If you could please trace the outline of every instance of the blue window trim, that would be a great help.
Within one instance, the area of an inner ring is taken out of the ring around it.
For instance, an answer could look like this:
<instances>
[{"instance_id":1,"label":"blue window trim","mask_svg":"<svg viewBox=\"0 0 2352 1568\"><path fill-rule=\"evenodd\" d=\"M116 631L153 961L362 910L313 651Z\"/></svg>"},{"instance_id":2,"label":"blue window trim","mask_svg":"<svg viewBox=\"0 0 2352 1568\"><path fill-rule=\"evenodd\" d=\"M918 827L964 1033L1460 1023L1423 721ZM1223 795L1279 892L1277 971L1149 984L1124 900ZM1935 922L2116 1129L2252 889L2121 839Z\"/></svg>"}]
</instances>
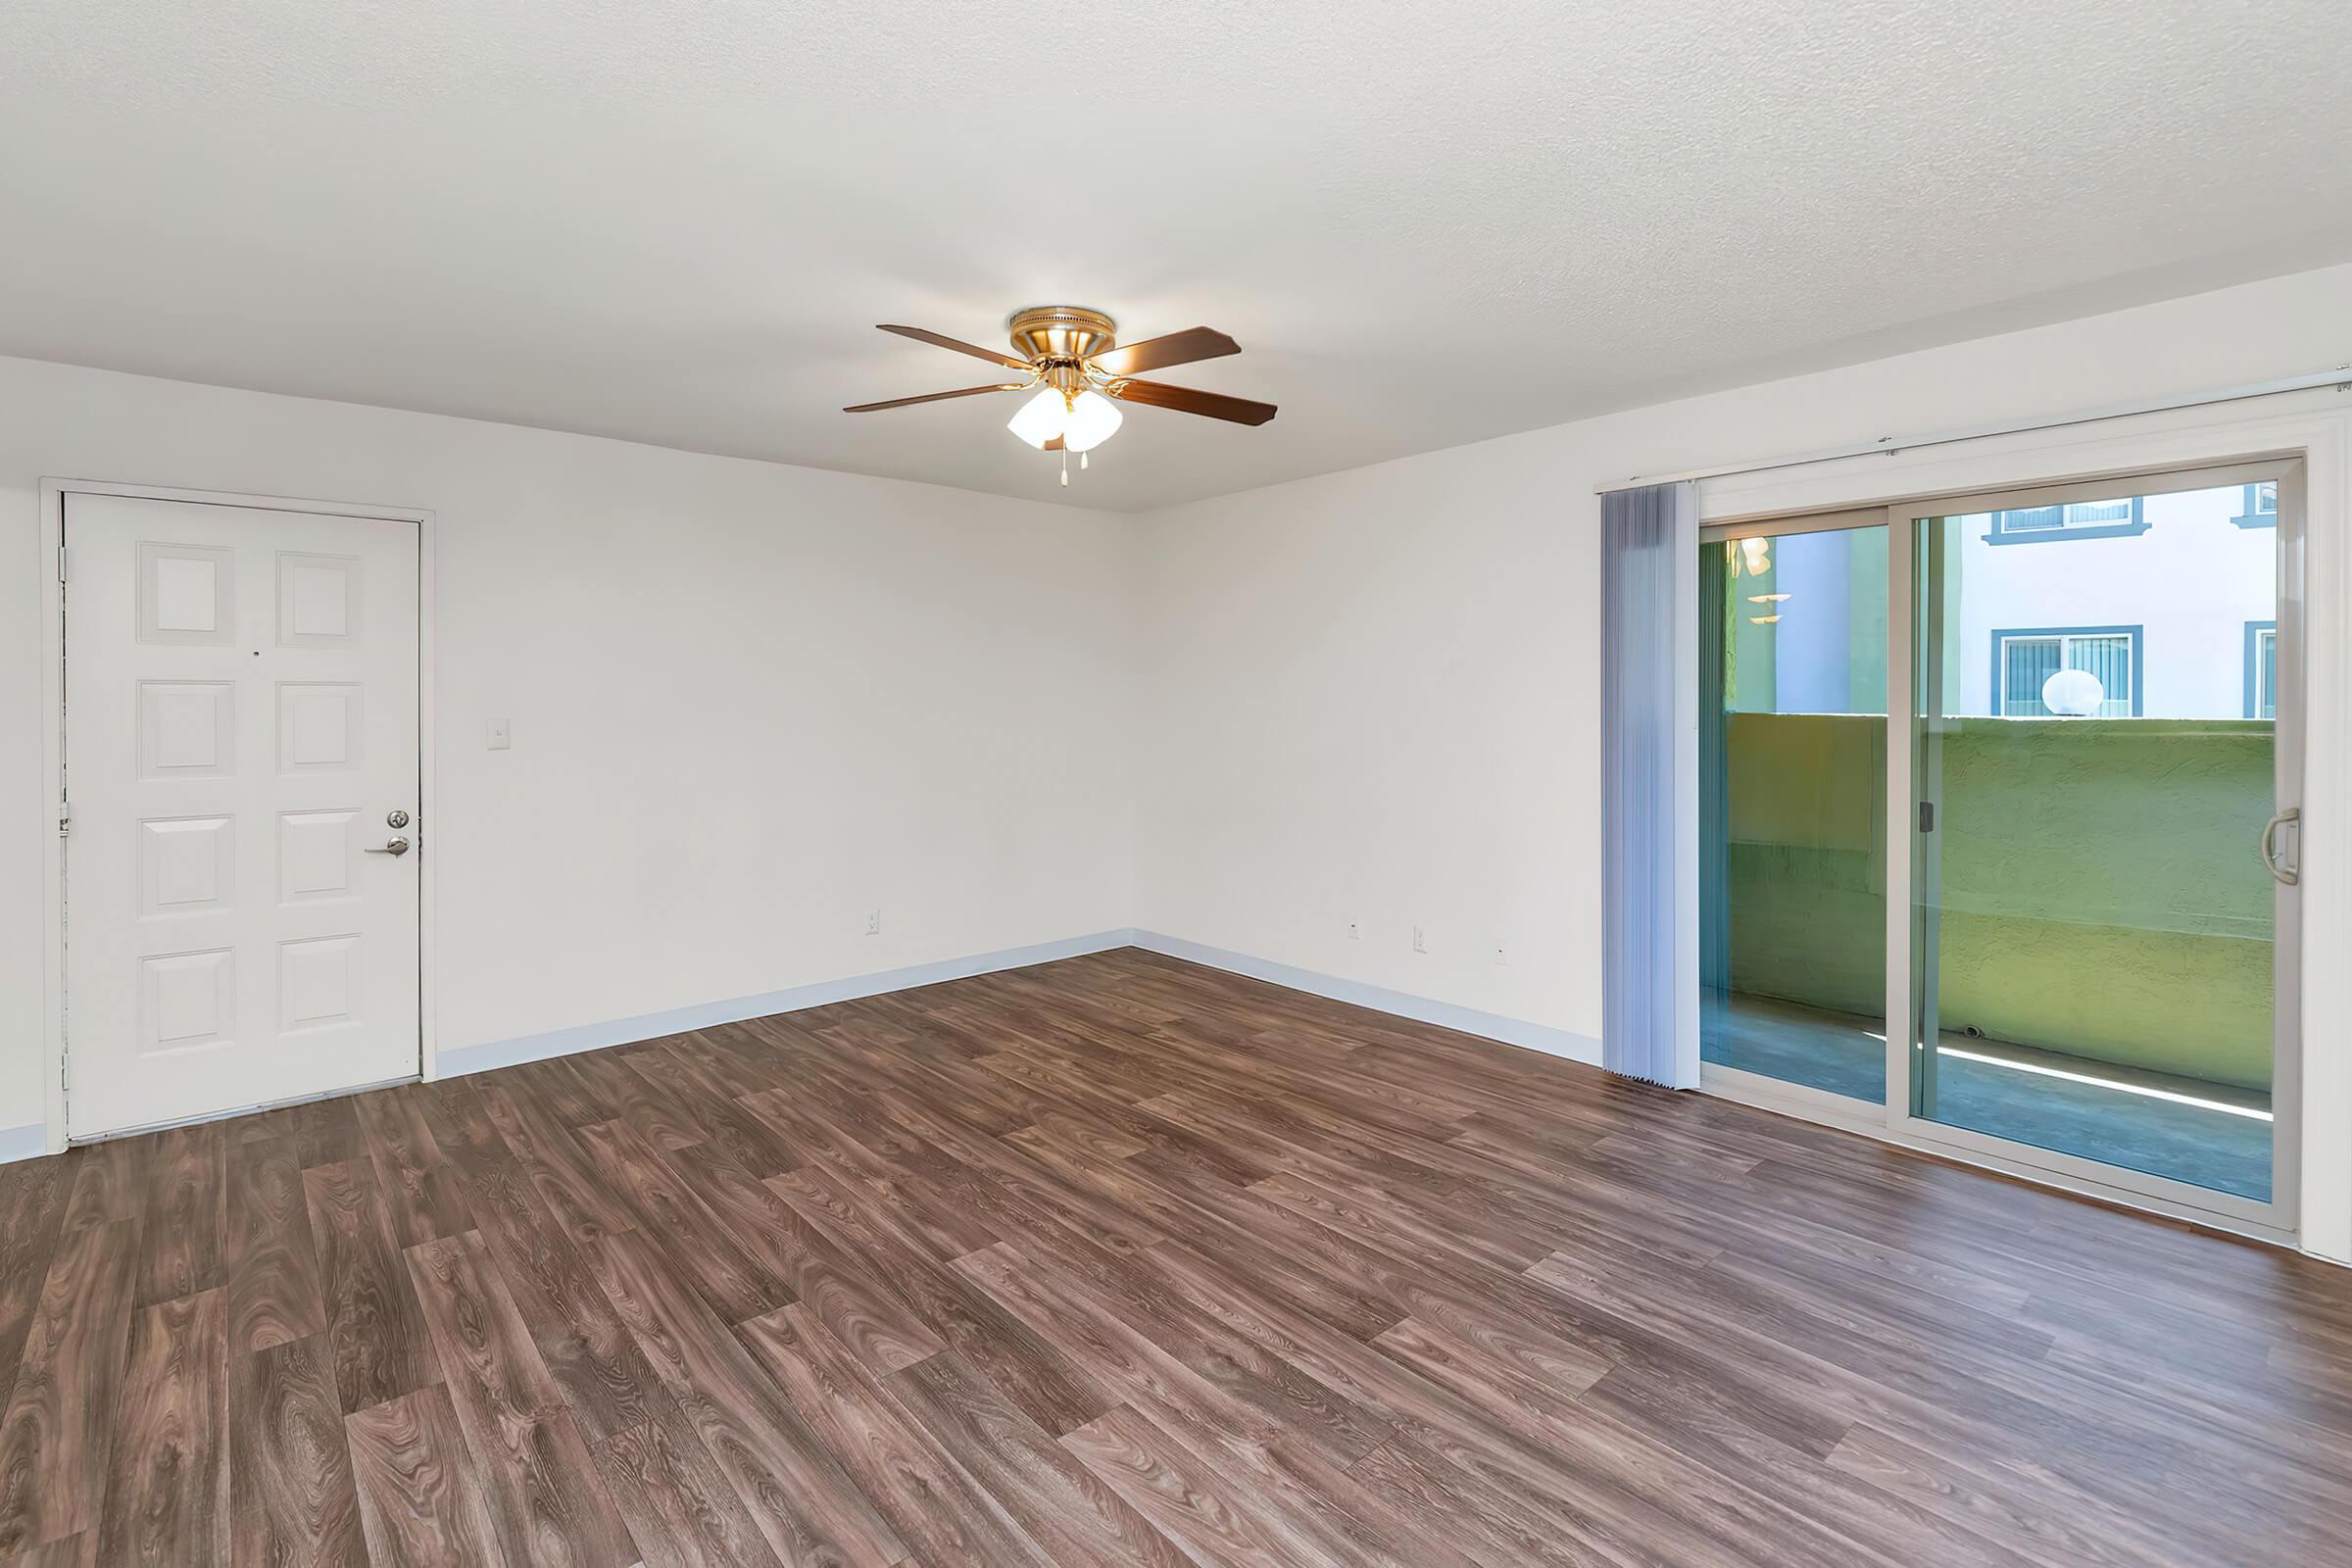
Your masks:
<instances>
[{"instance_id":1,"label":"blue window trim","mask_svg":"<svg viewBox=\"0 0 2352 1568\"><path fill-rule=\"evenodd\" d=\"M2128 520L2108 523L2011 530L2006 519L2049 508L2016 509L1988 514L1990 531L1984 536L1986 542L1995 545L2013 545L2139 535L2150 527L2144 516L2144 496L2130 497L2131 513Z\"/></svg>"},{"instance_id":2,"label":"blue window trim","mask_svg":"<svg viewBox=\"0 0 2352 1568\"><path fill-rule=\"evenodd\" d=\"M2256 506L2258 483L2250 482L2242 486L2240 514L2230 520L2239 528L2277 527L2276 495L2274 490L2274 507L2268 512L2259 511Z\"/></svg>"},{"instance_id":3,"label":"blue window trim","mask_svg":"<svg viewBox=\"0 0 2352 1568\"><path fill-rule=\"evenodd\" d=\"M2277 620L2250 620L2245 623L2243 647L2244 651L2244 715L2249 718L2260 718L2260 634L2268 630L2276 638ZM2274 687L2277 683L2274 664ZM2277 695L2274 689L2274 709Z\"/></svg>"},{"instance_id":4,"label":"blue window trim","mask_svg":"<svg viewBox=\"0 0 2352 1568\"><path fill-rule=\"evenodd\" d=\"M2144 624L1997 628L1991 631L1991 677L1989 706L1995 716L2002 716L2004 682L2004 653L2006 641L2013 638L2087 636L2129 634L2132 667L2131 717L2144 716Z\"/></svg>"}]
</instances>

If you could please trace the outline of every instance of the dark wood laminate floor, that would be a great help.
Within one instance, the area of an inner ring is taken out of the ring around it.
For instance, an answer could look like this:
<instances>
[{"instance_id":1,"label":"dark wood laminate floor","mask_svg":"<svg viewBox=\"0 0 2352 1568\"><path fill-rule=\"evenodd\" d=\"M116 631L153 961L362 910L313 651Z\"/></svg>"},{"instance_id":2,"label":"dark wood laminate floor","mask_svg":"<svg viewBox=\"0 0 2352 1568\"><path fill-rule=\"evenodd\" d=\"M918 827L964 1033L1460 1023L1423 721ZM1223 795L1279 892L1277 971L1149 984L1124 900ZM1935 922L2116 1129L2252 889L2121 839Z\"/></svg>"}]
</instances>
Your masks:
<instances>
[{"instance_id":1,"label":"dark wood laminate floor","mask_svg":"<svg viewBox=\"0 0 2352 1568\"><path fill-rule=\"evenodd\" d=\"M457 1080L271 1112L0 1169L0 1563L15 1564L2313 1564L2352 1562L2352 1274L1749 1111L1128 951Z\"/></svg>"}]
</instances>

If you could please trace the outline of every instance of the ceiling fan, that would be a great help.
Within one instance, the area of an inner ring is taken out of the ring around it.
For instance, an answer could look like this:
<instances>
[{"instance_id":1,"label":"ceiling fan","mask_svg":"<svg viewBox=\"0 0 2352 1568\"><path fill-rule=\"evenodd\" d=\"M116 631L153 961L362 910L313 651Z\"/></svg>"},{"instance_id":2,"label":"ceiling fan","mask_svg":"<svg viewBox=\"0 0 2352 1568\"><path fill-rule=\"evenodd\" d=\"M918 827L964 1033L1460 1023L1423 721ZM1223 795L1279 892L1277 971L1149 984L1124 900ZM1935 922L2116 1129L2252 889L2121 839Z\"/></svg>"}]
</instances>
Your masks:
<instances>
[{"instance_id":1,"label":"ceiling fan","mask_svg":"<svg viewBox=\"0 0 2352 1568\"><path fill-rule=\"evenodd\" d=\"M1066 453L1086 454L1119 429L1123 416L1119 402L1142 404L1250 425L1261 425L1276 416L1273 405L1138 378L1139 372L1238 353L1239 345L1228 335L1207 327L1198 327L1123 346L1116 345L1114 319L1100 311L1070 306L1042 306L1017 312L1008 321L1012 356L912 326L882 324L879 329L978 358L1023 373L1027 378L852 406L843 412L864 413L989 393L1039 389L1006 423L1009 431L1035 448L1064 453L1062 482L1068 483Z\"/></svg>"}]
</instances>

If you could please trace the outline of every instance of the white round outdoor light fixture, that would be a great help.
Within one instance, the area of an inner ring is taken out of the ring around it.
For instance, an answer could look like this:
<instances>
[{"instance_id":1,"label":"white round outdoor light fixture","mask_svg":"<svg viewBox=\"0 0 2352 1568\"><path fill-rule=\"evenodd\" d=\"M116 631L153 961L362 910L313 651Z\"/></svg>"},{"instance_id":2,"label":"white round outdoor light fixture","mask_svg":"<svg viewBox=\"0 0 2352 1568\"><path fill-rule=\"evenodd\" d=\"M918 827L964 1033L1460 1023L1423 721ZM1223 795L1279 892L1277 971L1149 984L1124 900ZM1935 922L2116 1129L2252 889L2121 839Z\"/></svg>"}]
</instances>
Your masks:
<instances>
[{"instance_id":1,"label":"white round outdoor light fixture","mask_svg":"<svg viewBox=\"0 0 2352 1568\"><path fill-rule=\"evenodd\" d=\"M2079 669L2062 669L2052 674L2044 683L2041 690L2041 702L2052 713L2059 716L2088 716L2097 713L2105 699L2102 683L2094 673Z\"/></svg>"}]
</instances>

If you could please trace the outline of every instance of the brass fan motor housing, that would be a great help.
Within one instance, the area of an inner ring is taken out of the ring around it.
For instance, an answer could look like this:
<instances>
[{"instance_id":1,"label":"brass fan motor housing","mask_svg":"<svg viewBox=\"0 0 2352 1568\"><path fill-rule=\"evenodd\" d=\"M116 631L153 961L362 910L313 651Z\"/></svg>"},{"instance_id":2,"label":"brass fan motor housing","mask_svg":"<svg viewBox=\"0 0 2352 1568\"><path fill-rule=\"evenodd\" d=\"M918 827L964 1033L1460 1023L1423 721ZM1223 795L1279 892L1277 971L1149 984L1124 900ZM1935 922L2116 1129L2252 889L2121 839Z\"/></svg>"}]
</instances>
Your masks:
<instances>
[{"instance_id":1,"label":"brass fan motor housing","mask_svg":"<svg viewBox=\"0 0 2352 1568\"><path fill-rule=\"evenodd\" d=\"M1010 340L1015 354L1036 366L1058 362L1074 366L1110 349L1115 343L1116 322L1100 311L1070 306L1041 306L1022 310L1009 318Z\"/></svg>"}]
</instances>

